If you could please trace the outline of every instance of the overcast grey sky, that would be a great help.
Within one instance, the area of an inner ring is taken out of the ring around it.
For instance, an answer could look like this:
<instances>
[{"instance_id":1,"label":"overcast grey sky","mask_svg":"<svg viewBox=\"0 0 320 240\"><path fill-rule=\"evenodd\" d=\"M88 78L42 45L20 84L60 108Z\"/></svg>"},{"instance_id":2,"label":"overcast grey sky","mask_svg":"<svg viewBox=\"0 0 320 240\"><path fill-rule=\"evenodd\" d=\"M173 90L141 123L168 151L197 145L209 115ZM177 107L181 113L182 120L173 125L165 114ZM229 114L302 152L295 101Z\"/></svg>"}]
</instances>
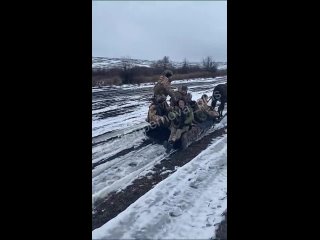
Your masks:
<instances>
[{"instance_id":1,"label":"overcast grey sky","mask_svg":"<svg viewBox=\"0 0 320 240\"><path fill-rule=\"evenodd\" d=\"M163 58L163 56L169 56L171 60L180 61L185 57L190 61L201 61L204 56L211 56L217 61L227 61L227 1L94 1L92 4L93 8L92 35L93 46L92 47L92 55L95 57L122 57L127 56L133 58L151 60L157 60Z\"/></svg>"}]
</instances>

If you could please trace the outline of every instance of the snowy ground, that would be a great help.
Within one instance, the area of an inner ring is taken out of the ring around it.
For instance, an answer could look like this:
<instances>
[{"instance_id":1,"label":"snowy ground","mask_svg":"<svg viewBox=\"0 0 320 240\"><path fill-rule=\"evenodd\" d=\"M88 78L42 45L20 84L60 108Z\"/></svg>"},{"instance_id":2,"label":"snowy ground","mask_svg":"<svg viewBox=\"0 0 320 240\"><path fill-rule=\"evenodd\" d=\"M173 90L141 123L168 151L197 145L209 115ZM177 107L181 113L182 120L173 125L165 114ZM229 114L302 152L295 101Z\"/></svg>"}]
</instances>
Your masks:
<instances>
[{"instance_id":1,"label":"snowy ground","mask_svg":"<svg viewBox=\"0 0 320 240\"><path fill-rule=\"evenodd\" d=\"M227 132L220 137L212 139L205 150L194 149L196 156L183 166L175 171L164 170L168 176L139 198L111 220L98 227L93 228L93 239L106 239L159 238L176 239L180 238L207 239L214 236L216 224L222 221L222 214L226 209L227 144ZM136 180L146 176L151 172L155 165L165 161L168 157L163 146L154 143L145 136L143 129L147 124L145 120L152 91L153 84L143 84L139 85L111 86L100 88L93 88L92 103L92 115L93 119L92 132L92 194L93 214L98 207L97 203L117 192L125 191ZM215 85L225 82L227 78L182 80L173 82L173 87L186 83L195 100L205 93L210 96ZM227 124L226 119L220 124L221 128ZM103 211L110 211L110 209L103 209Z\"/></svg>"}]
</instances>

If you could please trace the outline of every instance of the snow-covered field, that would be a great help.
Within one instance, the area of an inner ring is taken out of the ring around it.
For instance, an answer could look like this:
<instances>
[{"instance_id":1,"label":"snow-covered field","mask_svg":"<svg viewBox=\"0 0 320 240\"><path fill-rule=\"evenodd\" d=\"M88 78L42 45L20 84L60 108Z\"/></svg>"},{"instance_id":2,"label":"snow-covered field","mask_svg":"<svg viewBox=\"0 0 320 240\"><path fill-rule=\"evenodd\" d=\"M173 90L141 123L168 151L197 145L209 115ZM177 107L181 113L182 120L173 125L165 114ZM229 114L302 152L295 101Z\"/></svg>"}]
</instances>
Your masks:
<instances>
[{"instance_id":1,"label":"snow-covered field","mask_svg":"<svg viewBox=\"0 0 320 240\"><path fill-rule=\"evenodd\" d=\"M216 227L222 220L222 213L227 209L227 131L223 135L211 139L204 150L193 150L197 155L184 165L173 170L164 169L169 175L140 197L111 220L99 220L104 223L93 227L92 239L129 239L142 238L173 239L208 239L214 236ZM144 133L145 121L152 92L153 84L110 86L92 89L92 193L92 204L94 217L99 217L96 213L100 202L113 194L126 191L129 186L136 180L146 176L151 173L156 165L164 161L169 161L164 147L151 141ZM214 86L227 81L225 76L212 79L204 79L182 80L173 82L173 86L177 87L182 84L187 84L195 100L205 93L211 97ZM215 126L215 129L226 127L228 118L224 118L222 122ZM102 212L108 212L112 209L102 209ZM194 145L189 145L191 151ZM170 153L174 159L175 153Z\"/></svg>"}]
</instances>

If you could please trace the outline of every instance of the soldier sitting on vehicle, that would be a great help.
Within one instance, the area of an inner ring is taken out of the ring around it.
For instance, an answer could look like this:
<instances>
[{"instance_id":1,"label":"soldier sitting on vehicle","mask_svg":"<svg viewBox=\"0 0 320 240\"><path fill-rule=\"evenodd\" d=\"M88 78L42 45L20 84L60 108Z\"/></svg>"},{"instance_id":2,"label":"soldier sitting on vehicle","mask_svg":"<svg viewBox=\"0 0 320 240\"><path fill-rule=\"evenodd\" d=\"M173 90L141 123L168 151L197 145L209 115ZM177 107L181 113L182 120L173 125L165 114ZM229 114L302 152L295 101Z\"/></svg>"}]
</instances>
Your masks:
<instances>
[{"instance_id":1,"label":"soldier sitting on vehicle","mask_svg":"<svg viewBox=\"0 0 320 240\"><path fill-rule=\"evenodd\" d=\"M207 95L205 94L204 93L201 97L202 101L203 99L203 104L207 106L208 106L208 101L209 99Z\"/></svg>"},{"instance_id":2,"label":"soldier sitting on vehicle","mask_svg":"<svg viewBox=\"0 0 320 240\"><path fill-rule=\"evenodd\" d=\"M187 95L187 105L194 111L195 111L197 103L196 101L192 100L192 95L193 94L189 93Z\"/></svg>"},{"instance_id":3,"label":"soldier sitting on vehicle","mask_svg":"<svg viewBox=\"0 0 320 240\"><path fill-rule=\"evenodd\" d=\"M178 91L174 91L174 98L171 98L170 101L170 106L178 106L178 102L180 99L185 101L186 103L187 101L188 95L187 97L188 92L186 91L188 91L188 87L185 85L183 85L178 87Z\"/></svg>"},{"instance_id":4,"label":"soldier sitting on vehicle","mask_svg":"<svg viewBox=\"0 0 320 240\"><path fill-rule=\"evenodd\" d=\"M173 107L173 110L169 112L168 117L171 121L170 129L171 133L167 143L166 141L165 143L165 147L170 149L176 141L180 139L182 134L190 129L194 116L193 117L193 112L191 108L187 106L184 100L179 100L178 102L178 106Z\"/></svg>"},{"instance_id":5,"label":"soldier sitting on vehicle","mask_svg":"<svg viewBox=\"0 0 320 240\"><path fill-rule=\"evenodd\" d=\"M169 127L170 122L167 116L162 112L160 107L153 103L149 106L148 116L146 120L147 122L158 125L158 126L162 126Z\"/></svg>"},{"instance_id":6,"label":"soldier sitting on vehicle","mask_svg":"<svg viewBox=\"0 0 320 240\"><path fill-rule=\"evenodd\" d=\"M206 105L202 99L199 99L197 102L196 108L194 111L194 122L197 123L201 123L210 119L213 120L214 120L220 115L216 111L211 109L208 105Z\"/></svg>"}]
</instances>

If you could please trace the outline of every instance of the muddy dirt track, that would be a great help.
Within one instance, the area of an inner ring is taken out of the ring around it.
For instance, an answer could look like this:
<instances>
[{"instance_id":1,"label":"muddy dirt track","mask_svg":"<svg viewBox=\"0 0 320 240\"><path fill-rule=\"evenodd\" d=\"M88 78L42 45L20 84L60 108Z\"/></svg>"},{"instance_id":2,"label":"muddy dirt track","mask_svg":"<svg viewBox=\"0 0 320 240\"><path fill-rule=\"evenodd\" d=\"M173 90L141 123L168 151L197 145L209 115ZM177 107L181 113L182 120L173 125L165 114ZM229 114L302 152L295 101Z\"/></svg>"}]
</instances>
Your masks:
<instances>
[{"instance_id":1,"label":"muddy dirt track","mask_svg":"<svg viewBox=\"0 0 320 240\"><path fill-rule=\"evenodd\" d=\"M227 123L226 119L217 125L198 141L189 146L185 151L178 150L166 155L164 147L154 142L145 135L145 128L147 124L145 120L152 93L152 85L148 83L143 85L131 85L97 88L93 88L92 99L92 115L93 119L92 134L92 195L93 219L92 223L93 239L116 238L183 238L182 230L184 225L197 220L198 224L191 225L188 237L214 236L216 231L220 231L219 225L224 219L223 214L226 210L226 167ZM216 79L199 79L188 81L178 81L172 85L176 87L186 83L195 100L205 93L210 96L215 85L226 82L226 78L218 78ZM145 207L159 213L147 222L142 221L142 213L147 210ZM130 224L133 220L136 228L125 232L121 232L121 225ZM153 224L159 227L160 223L162 231L155 231ZM146 204L141 202L145 198L151 198ZM182 201L186 201L186 205L180 206ZM168 194L172 194L173 198L167 198ZM173 228L181 231L169 230ZM174 181L175 185L170 185Z\"/></svg>"}]
</instances>

